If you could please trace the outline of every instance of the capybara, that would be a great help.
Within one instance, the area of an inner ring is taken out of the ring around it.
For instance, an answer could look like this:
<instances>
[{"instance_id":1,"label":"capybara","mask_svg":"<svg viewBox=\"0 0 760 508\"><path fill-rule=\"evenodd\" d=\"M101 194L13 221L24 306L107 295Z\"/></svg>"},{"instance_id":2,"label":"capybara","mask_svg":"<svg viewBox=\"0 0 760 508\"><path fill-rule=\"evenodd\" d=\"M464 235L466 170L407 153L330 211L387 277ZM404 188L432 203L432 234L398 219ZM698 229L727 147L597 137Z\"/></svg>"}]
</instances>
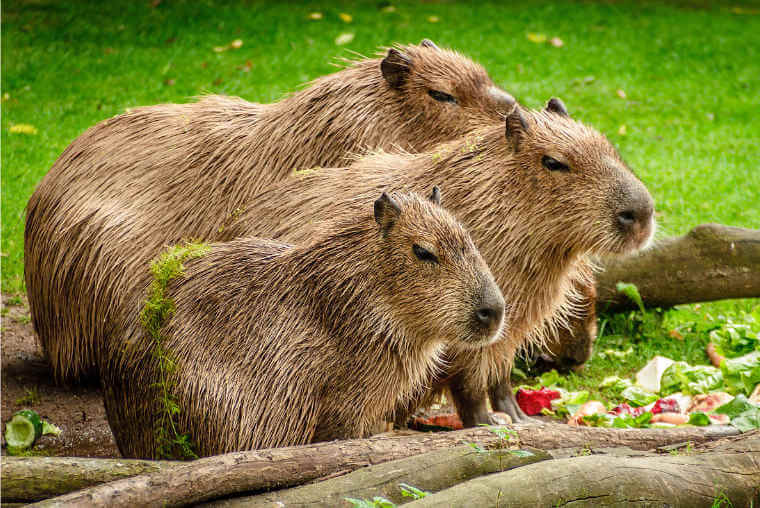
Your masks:
<instances>
[{"instance_id":1,"label":"capybara","mask_svg":"<svg viewBox=\"0 0 760 508\"><path fill-rule=\"evenodd\" d=\"M310 86L275 104L256 104L234 97L208 96L189 104L169 104L137 108L92 127L68 146L36 189L28 204L25 234L25 277L33 323L56 380L66 383L97 376L96 353L134 276L162 247L189 238L212 241L226 218L234 217L261 188L300 169L343 165L348 155L370 149L427 150L441 142L457 138L482 125L501 121L515 100L497 88L482 67L452 50L442 49L426 40L419 45L399 46L387 50L383 58L358 60L339 72L315 80Z\"/></svg>"},{"instance_id":2,"label":"capybara","mask_svg":"<svg viewBox=\"0 0 760 508\"><path fill-rule=\"evenodd\" d=\"M585 304L582 288L591 286L589 255L611 255L628 253L648 243L654 230L653 201L649 193L602 134L570 118L562 102L552 98L543 111L527 111L518 105L506 116L506 124L486 128L422 154L384 153L364 157L348 168L320 169L274 186L256 196L223 232L229 238L253 234L298 244L313 236L323 221L344 213L383 188L404 189L421 192L432 182L440 182L447 192L447 208L467 227L498 282L508 304L504 339L478 351L449 349L450 363L444 378L464 425L488 422L486 391L490 396L493 408L522 419L507 380L515 350L529 343L540 343Z\"/></svg>"},{"instance_id":3,"label":"capybara","mask_svg":"<svg viewBox=\"0 0 760 508\"><path fill-rule=\"evenodd\" d=\"M591 284L578 284L577 288L583 298L579 304L578 315L569 328L562 328L555 334L549 337L543 350L536 349L530 352L533 360L532 372L541 373L554 369L561 372L574 371L580 371L585 363L590 359L597 334L596 311L595 307L597 296L596 287Z\"/></svg>"},{"instance_id":4,"label":"capybara","mask_svg":"<svg viewBox=\"0 0 760 508\"><path fill-rule=\"evenodd\" d=\"M156 440L164 431L186 436L199 456L233 451L303 444L314 441L363 437L401 402L417 397L440 366L439 356L450 343L467 349L483 347L498 338L503 321L505 302L488 268L468 234L454 218L438 205L440 196L436 187L429 200L408 193L382 194L372 205L372 200L358 201L356 211L345 211L302 246L292 246L257 238L244 238L212 245L209 253L184 262L184 275L169 281L164 296L172 301L175 312L160 328L160 353L173 361L170 391L179 410L173 433L167 420L162 424L162 374L157 366L156 341L137 318L136 311L145 299L145 283L132 302L133 314L127 318L101 375L109 421L123 456L153 458L168 451Z\"/></svg>"}]
</instances>

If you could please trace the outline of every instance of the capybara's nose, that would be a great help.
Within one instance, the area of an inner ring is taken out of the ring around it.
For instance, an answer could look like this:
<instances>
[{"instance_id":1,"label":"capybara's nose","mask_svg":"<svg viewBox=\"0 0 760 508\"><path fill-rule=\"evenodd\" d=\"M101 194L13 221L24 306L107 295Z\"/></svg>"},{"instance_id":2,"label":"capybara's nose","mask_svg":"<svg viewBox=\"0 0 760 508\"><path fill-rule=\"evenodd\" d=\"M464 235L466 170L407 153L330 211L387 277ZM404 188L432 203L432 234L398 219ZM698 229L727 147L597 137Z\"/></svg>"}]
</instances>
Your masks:
<instances>
[{"instance_id":1,"label":"capybara's nose","mask_svg":"<svg viewBox=\"0 0 760 508\"><path fill-rule=\"evenodd\" d=\"M626 182L620 190L619 194L620 198L616 212L616 217L619 227L626 232L646 228L650 225L654 211L654 203L650 193L642 183L637 180Z\"/></svg>"},{"instance_id":2,"label":"capybara's nose","mask_svg":"<svg viewBox=\"0 0 760 508\"><path fill-rule=\"evenodd\" d=\"M476 312L476 317L479 323L485 328L492 328L494 325L499 323L501 319L503 311L500 307L480 307Z\"/></svg>"},{"instance_id":3,"label":"capybara's nose","mask_svg":"<svg viewBox=\"0 0 760 508\"><path fill-rule=\"evenodd\" d=\"M623 228L628 229L632 227L635 221L635 212L632 210L625 210L618 213L617 218L619 223Z\"/></svg>"},{"instance_id":4,"label":"capybara's nose","mask_svg":"<svg viewBox=\"0 0 760 508\"><path fill-rule=\"evenodd\" d=\"M493 281L489 281L489 283L485 284L479 298L479 301L474 313L474 320L479 327L488 332L493 332L500 326L503 318L505 303L500 291Z\"/></svg>"}]
</instances>

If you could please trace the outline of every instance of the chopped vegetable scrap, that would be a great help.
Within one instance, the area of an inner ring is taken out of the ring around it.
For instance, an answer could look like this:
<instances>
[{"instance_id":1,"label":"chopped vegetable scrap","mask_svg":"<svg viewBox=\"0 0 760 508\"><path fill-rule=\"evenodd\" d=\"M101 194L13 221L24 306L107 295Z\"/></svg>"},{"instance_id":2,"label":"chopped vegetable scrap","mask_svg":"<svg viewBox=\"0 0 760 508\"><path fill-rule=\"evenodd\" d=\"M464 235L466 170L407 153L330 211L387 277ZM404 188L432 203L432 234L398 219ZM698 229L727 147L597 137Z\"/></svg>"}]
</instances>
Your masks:
<instances>
[{"instance_id":1,"label":"chopped vegetable scrap","mask_svg":"<svg viewBox=\"0 0 760 508\"><path fill-rule=\"evenodd\" d=\"M543 409L551 409L551 400L558 399L562 396L559 391L542 387L541 389L535 390L520 389L517 391L516 398L519 406L527 415L531 416L541 414Z\"/></svg>"}]
</instances>

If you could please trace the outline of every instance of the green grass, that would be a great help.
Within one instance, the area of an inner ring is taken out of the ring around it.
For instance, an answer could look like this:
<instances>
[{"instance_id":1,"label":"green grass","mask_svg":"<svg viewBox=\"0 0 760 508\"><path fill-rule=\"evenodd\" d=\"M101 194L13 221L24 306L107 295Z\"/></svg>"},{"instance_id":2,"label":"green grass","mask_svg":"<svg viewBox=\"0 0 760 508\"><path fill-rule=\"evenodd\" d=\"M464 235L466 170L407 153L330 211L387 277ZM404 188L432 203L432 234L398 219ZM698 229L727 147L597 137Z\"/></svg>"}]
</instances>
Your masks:
<instances>
[{"instance_id":1,"label":"green grass","mask_svg":"<svg viewBox=\"0 0 760 508\"><path fill-rule=\"evenodd\" d=\"M24 207L35 186L65 147L90 125L138 105L183 101L202 92L238 95L252 101L272 102L310 79L333 71L333 56L351 56L349 50L370 56L378 46L431 38L440 45L454 47L484 64L495 81L530 107L540 107L550 96L561 96L574 116L606 133L656 197L661 234L682 234L697 223L712 222L760 228L760 114L760 2L573 2L569 1L497 3L404 2L294 2L284 6L262 2L164 1L154 8L148 1L56 2L37 1L2 3L2 109L2 291L23 292L23 247ZM569 383L593 383L611 371L633 372L656 353L703 364L705 334L688 334L681 342L668 337L668 324L624 335L610 322L596 349L634 347L635 354L621 362L594 357L583 376L571 376ZM700 319L699 312L717 313L749 308L757 302L743 301L669 311L672 327ZM562 38L563 48L529 41L528 32ZM37 135L9 133L13 124L33 124ZM351 43L337 47L334 39L345 31L356 35ZM242 39L241 48L217 52L212 48ZM337 16L344 11L354 19L347 24ZM310 12L322 12L322 20L308 20Z\"/></svg>"}]
</instances>

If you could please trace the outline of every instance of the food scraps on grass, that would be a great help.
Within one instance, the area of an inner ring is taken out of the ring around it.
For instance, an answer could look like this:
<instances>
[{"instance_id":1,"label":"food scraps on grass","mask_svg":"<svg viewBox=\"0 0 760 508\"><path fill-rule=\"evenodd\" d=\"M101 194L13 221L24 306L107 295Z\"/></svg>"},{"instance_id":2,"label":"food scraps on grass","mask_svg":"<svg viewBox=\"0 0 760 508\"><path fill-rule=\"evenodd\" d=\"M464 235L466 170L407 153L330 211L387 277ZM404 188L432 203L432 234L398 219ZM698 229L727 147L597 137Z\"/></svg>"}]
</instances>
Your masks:
<instances>
[{"instance_id":1,"label":"food scraps on grass","mask_svg":"<svg viewBox=\"0 0 760 508\"><path fill-rule=\"evenodd\" d=\"M559 391L550 389L543 386L541 389L535 390L526 389L522 388L518 390L516 397L517 403L526 415L532 416L541 414L544 409L551 410L551 401L555 399L559 399L561 396Z\"/></svg>"}]
</instances>

